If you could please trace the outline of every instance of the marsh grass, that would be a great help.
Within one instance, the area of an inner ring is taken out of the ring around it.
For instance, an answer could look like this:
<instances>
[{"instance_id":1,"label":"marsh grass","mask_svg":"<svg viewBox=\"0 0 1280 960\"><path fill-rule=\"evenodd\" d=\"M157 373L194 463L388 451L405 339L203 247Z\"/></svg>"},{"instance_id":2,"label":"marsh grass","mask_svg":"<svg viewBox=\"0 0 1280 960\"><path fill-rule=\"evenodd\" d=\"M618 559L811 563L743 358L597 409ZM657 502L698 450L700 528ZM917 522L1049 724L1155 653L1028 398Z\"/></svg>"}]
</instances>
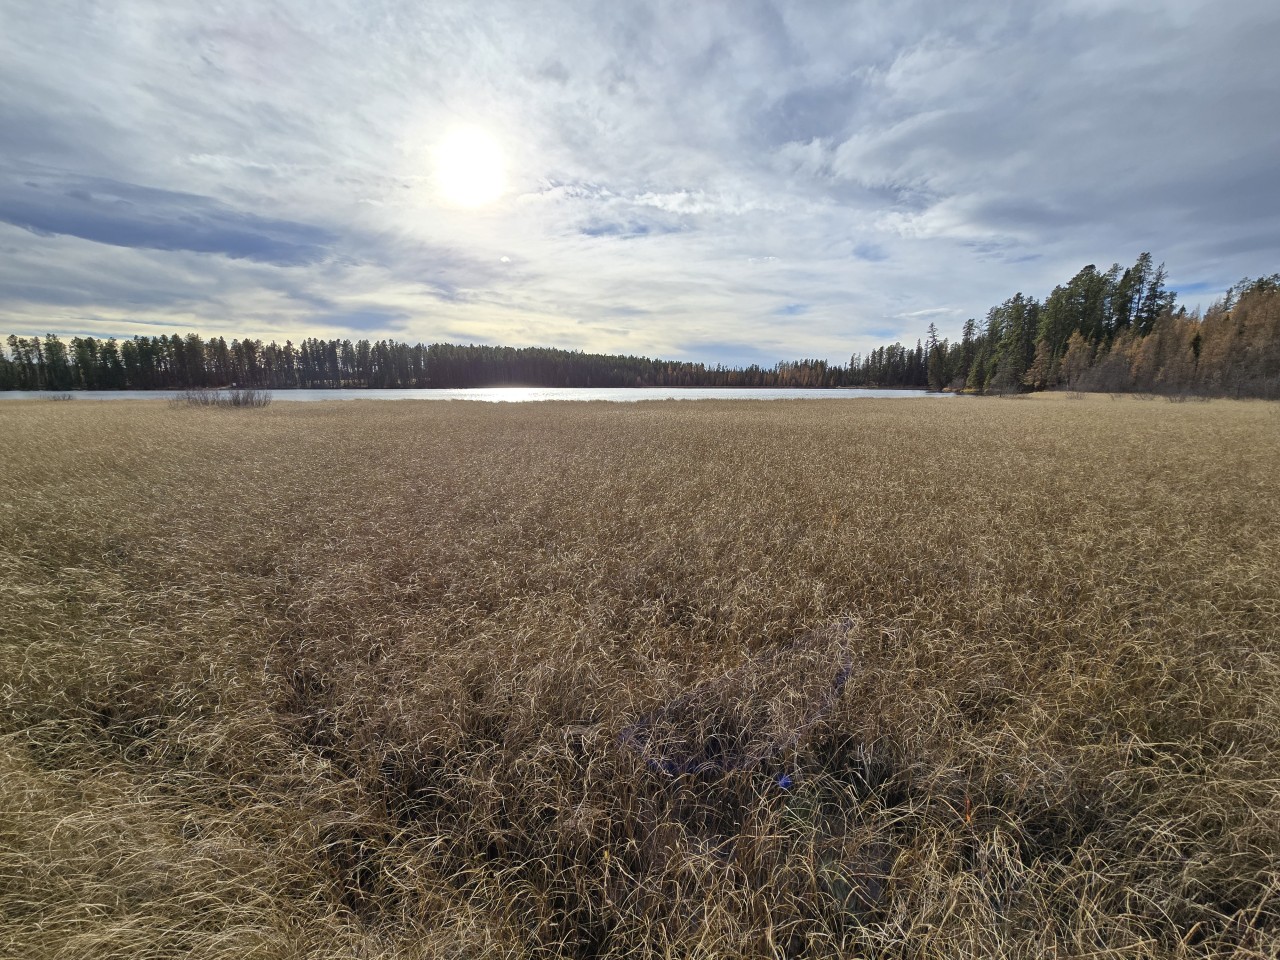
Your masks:
<instances>
[{"instance_id":1,"label":"marsh grass","mask_svg":"<svg viewBox=\"0 0 1280 960\"><path fill-rule=\"evenodd\" d=\"M1280 943L1280 435L1263 403L1161 404L1038 396L1025 401L568 404L288 404L248 420L152 403L4 404L0 490L0 955L20 957L956 957L1275 957Z\"/></svg>"},{"instance_id":2,"label":"marsh grass","mask_svg":"<svg viewBox=\"0 0 1280 960\"><path fill-rule=\"evenodd\" d=\"M272 391L256 388L235 388L227 389L193 388L181 392L171 400L171 406L220 407L241 408L239 407L258 408L269 406L272 400Z\"/></svg>"}]
</instances>

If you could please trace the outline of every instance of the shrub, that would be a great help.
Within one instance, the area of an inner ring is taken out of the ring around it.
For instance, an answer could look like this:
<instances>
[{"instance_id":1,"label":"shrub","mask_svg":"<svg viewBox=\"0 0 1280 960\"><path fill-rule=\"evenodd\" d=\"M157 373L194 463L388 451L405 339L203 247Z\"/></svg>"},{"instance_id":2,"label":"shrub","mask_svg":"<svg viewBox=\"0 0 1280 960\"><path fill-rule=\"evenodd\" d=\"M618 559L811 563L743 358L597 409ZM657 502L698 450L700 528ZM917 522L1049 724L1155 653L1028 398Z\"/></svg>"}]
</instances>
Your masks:
<instances>
[{"instance_id":1,"label":"shrub","mask_svg":"<svg viewBox=\"0 0 1280 960\"><path fill-rule=\"evenodd\" d=\"M224 407L248 407L259 408L268 406L272 400L271 391L254 388L234 388L229 390L201 389L189 389L175 396L173 403L177 406Z\"/></svg>"}]
</instances>

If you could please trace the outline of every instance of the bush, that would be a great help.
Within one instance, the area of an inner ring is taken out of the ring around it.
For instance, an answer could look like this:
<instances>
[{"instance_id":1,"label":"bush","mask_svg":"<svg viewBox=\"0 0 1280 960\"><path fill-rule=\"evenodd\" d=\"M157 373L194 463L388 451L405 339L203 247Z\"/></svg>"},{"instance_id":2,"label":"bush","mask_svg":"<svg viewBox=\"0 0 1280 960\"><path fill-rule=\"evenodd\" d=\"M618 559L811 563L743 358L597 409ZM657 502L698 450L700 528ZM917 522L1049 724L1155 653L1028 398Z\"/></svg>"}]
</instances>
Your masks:
<instances>
[{"instance_id":1,"label":"bush","mask_svg":"<svg viewBox=\"0 0 1280 960\"><path fill-rule=\"evenodd\" d=\"M192 389L184 391L176 396L172 403L177 406L226 407L266 407L272 402L271 391L253 388L237 388L228 390L202 389Z\"/></svg>"}]
</instances>

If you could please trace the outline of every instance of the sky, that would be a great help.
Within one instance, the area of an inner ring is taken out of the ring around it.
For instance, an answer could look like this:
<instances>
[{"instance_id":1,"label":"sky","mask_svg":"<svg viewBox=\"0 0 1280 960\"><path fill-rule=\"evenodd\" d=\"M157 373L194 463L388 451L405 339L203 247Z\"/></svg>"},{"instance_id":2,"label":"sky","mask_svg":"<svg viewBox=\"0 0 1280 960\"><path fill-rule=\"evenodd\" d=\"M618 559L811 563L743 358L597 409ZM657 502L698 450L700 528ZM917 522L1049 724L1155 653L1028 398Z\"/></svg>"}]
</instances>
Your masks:
<instances>
[{"instance_id":1,"label":"sky","mask_svg":"<svg viewBox=\"0 0 1280 960\"><path fill-rule=\"evenodd\" d=\"M1041 297L1089 263L1127 265L1149 250L1187 307L1208 306L1236 279L1280 271L1280 11L1274 0L882 2L621 2L313 0L295 3L0 0L0 333L117 336L177 332L296 341L306 336L535 345L740 365L816 356L838 362L888 341L914 342L932 321L945 337L1017 291Z\"/></svg>"}]
</instances>

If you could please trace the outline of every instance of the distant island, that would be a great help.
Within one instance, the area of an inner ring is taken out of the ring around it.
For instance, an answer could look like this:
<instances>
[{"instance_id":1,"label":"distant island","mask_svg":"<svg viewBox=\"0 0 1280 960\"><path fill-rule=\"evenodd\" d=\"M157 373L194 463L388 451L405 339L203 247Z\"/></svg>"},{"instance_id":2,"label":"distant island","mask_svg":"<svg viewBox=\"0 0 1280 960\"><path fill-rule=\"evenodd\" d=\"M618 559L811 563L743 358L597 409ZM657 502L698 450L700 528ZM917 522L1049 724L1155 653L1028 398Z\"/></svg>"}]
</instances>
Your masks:
<instances>
[{"instance_id":1,"label":"distant island","mask_svg":"<svg viewBox=\"0 0 1280 960\"><path fill-rule=\"evenodd\" d=\"M1052 389L1280 399L1280 274L1239 281L1205 312L1187 311L1166 288L1166 271L1144 252L1132 267L1101 270L1090 264L1041 300L1018 293L991 309L984 320L968 319L959 340L940 339L933 323L913 347L899 342L852 356L847 366L810 359L740 367L589 353L550 348L308 338L299 343L202 337L196 333L114 338L7 337L9 356L0 356L0 390L31 391L193 389L235 386L271 389L413 388L450 389L514 385L548 387L908 388L1003 394Z\"/></svg>"}]
</instances>

